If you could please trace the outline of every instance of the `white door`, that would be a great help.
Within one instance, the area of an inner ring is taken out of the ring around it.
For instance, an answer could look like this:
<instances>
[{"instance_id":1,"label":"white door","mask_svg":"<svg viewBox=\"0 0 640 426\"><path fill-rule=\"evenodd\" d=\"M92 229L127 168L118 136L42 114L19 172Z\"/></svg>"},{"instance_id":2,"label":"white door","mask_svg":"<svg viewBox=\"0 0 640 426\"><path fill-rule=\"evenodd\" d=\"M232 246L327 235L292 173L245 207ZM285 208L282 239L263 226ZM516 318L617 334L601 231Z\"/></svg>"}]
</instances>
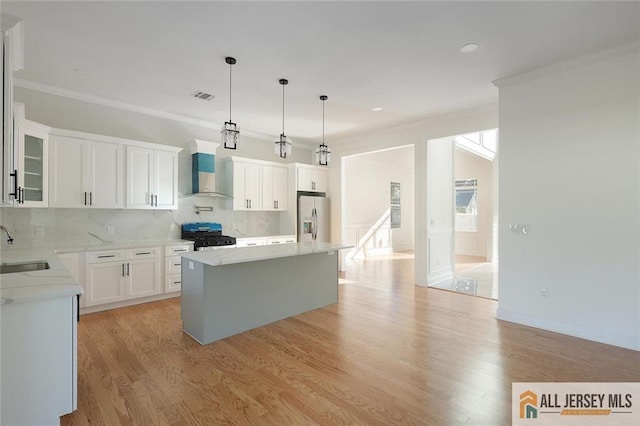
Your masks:
<instances>
[{"instance_id":1,"label":"white door","mask_svg":"<svg viewBox=\"0 0 640 426\"><path fill-rule=\"evenodd\" d=\"M123 183L124 167L124 150L122 145L113 143L90 141L88 147L88 156L85 171L89 185L89 205L93 207L102 208L124 208L124 187Z\"/></svg>"},{"instance_id":2,"label":"white door","mask_svg":"<svg viewBox=\"0 0 640 426\"><path fill-rule=\"evenodd\" d=\"M311 172L311 183L312 191L323 192L327 192L328 186L328 176L326 170L312 169Z\"/></svg>"},{"instance_id":3,"label":"white door","mask_svg":"<svg viewBox=\"0 0 640 426\"><path fill-rule=\"evenodd\" d=\"M153 174L154 152L148 149L133 147L127 147L127 208L148 209L152 208L153 184L152 180Z\"/></svg>"},{"instance_id":4,"label":"white door","mask_svg":"<svg viewBox=\"0 0 640 426\"><path fill-rule=\"evenodd\" d=\"M126 298L135 298L155 295L161 293L160 268L158 258L150 258L148 259L141 259L128 261L126 268Z\"/></svg>"},{"instance_id":5,"label":"white door","mask_svg":"<svg viewBox=\"0 0 640 426\"><path fill-rule=\"evenodd\" d=\"M85 207L84 196L85 191L83 170L86 153L86 147L87 141L81 139L56 136L52 136L50 140L49 195L49 207L70 208Z\"/></svg>"},{"instance_id":6,"label":"white door","mask_svg":"<svg viewBox=\"0 0 640 426\"><path fill-rule=\"evenodd\" d=\"M233 170L233 210L248 210L249 202L246 190L247 185L246 172L247 164L243 163L235 162L232 164Z\"/></svg>"},{"instance_id":7,"label":"white door","mask_svg":"<svg viewBox=\"0 0 640 426\"><path fill-rule=\"evenodd\" d=\"M289 188L288 185L288 169L284 167L274 167L273 172L273 198L276 203L276 210L283 211L288 209Z\"/></svg>"},{"instance_id":8,"label":"white door","mask_svg":"<svg viewBox=\"0 0 640 426\"><path fill-rule=\"evenodd\" d=\"M18 173L17 177L19 192L18 196L19 202L16 206L27 207L48 207L48 159L49 147L48 142L49 136L46 132L33 129L20 125L18 129Z\"/></svg>"},{"instance_id":9,"label":"white door","mask_svg":"<svg viewBox=\"0 0 640 426\"><path fill-rule=\"evenodd\" d=\"M249 210L262 210L262 166L254 164L247 164L245 171L245 185L246 197L249 201Z\"/></svg>"},{"instance_id":10,"label":"white door","mask_svg":"<svg viewBox=\"0 0 640 426\"><path fill-rule=\"evenodd\" d=\"M311 173L311 168L299 167L297 170L297 190L302 191L312 191L311 180L312 180Z\"/></svg>"},{"instance_id":11,"label":"white door","mask_svg":"<svg viewBox=\"0 0 640 426\"><path fill-rule=\"evenodd\" d=\"M167 209L177 209L178 198L177 189L178 165L177 154L169 152L160 151L156 151L154 157L154 177L156 189L155 190L155 207Z\"/></svg>"},{"instance_id":12,"label":"white door","mask_svg":"<svg viewBox=\"0 0 640 426\"><path fill-rule=\"evenodd\" d=\"M124 283L125 267L125 262L109 262L105 263L88 264L86 267L86 306L90 306L120 301L125 299L125 287Z\"/></svg>"}]
</instances>

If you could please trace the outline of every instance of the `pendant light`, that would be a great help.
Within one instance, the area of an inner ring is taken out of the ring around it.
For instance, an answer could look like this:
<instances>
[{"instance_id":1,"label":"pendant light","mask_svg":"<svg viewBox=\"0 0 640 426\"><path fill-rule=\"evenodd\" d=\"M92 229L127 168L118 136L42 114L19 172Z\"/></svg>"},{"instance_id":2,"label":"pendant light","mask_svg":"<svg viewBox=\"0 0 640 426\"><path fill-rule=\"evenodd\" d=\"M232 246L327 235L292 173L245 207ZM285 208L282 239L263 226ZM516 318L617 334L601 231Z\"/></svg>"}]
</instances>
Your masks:
<instances>
[{"instance_id":1,"label":"pendant light","mask_svg":"<svg viewBox=\"0 0 640 426\"><path fill-rule=\"evenodd\" d=\"M279 82L283 88L283 105L282 128L282 132L280 136L279 140L275 141L274 150L277 155L282 158L287 158L287 156L291 154L292 147L292 143L291 139L287 138L284 132L284 87L288 84L288 80L284 79L280 79Z\"/></svg>"},{"instance_id":2,"label":"pendant light","mask_svg":"<svg viewBox=\"0 0 640 426\"><path fill-rule=\"evenodd\" d=\"M235 150L237 146L239 131L237 127L236 123L232 122L231 117L231 98L232 66L236 63L236 59L232 57L226 57L225 61L229 66L229 121L225 122L221 130L222 141L225 148Z\"/></svg>"},{"instance_id":3,"label":"pendant light","mask_svg":"<svg viewBox=\"0 0 640 426\"><path fill-rule=\"evenodd\" d=\"M316 162L320 165L327 166L330 160L331 152L327 145L324 143L324 139L325 109L325 102L328 98L325 94L319 97L323 104L322 132L322 142L319 147L316 151Z\"/></svg>"}]
</instances>

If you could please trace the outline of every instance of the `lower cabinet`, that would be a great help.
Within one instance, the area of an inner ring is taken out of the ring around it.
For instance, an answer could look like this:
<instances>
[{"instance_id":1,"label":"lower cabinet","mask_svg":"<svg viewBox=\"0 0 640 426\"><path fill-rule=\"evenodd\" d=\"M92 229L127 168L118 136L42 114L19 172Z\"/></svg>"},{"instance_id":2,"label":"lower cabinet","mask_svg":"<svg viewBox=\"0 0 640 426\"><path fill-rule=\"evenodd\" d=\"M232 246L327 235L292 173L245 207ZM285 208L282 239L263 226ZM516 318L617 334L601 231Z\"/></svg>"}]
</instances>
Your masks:
<instances>
[{"instance_id":1,"label":"lower cabinet","mask_svg":"<svg viewBox=\"0 0 640 426\"><path fill-rule=\"evenodd\" d=\"M160 294L162 290L161 285L161 247L147 247L130 249L87 253L86 258L85 281L85 306L92 306Z\"/></svg>"},{"instance_id":2,"label":"lower cabinet","mask_svg":"<svg viewBox=\"0 0 640 426\"><path fill-rule=\"evenodd\" d=\"M188 244L169 244L165 246L165 286L164 291L167 293L181 291L181 254L188 252L193 251L194 247L193 243Z\"/></svg>"},{"instance_id":3,"label":"lower cabinet","mask_svg":"<svg viewBox=\"0 0 640 426\"><path fill-rule=\"evenodd\" d=\"M2 387L1 398L0 425L46 425L59 424L59 417L77 409L77 306L75 294L54 298L4 304L0 310L0 348Z\"/></svg>"}]
</instances>

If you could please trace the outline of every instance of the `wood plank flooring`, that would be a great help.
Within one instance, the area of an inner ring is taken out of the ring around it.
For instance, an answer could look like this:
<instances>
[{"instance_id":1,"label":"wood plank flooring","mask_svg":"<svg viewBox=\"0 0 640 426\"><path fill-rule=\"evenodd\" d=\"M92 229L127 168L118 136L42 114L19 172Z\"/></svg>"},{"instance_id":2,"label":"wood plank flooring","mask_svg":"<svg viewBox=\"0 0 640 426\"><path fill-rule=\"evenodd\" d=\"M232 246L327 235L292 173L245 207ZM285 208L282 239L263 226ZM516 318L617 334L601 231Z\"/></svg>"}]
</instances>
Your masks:
<instances>
[{"instance_id":1,"label":"wood plank flooring","mask_svg":"<svg viewBox=\"0 0 640 426\"><path fill-rule=\"evenodd\" d=\"M182 332L179 298L81 316L79 327L79 410L62 418L62 425L212 425L216 424L257 425L363 424L368 425L511 425L511 382L516 381L640 381L640 353L495 320L497 302L413 285L413 258L401 256L379 260L366 260L350 266L340 286L339 303L265 326L203 347Z\"/></svg>"}]
</instances>

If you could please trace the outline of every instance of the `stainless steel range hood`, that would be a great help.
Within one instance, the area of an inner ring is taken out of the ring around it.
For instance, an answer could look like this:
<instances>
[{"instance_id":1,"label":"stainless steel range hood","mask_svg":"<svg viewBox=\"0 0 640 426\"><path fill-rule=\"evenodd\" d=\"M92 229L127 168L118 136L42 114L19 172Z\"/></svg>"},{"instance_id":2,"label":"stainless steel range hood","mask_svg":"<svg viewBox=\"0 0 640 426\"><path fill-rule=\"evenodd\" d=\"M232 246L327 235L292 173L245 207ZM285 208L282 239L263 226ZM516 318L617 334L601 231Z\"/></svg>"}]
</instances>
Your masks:
<instances>
[{"instance_id":1,"label":"stainless steel range hood","mask_svg":"<svg viewBox=\"0 0 640 426\"><path fill-rule=\"evenodd\" d=\"M232 198L228 195L216 191L215 159L215 154L217 147L221 144L197 139L190 144L192 160L192 193L184 196L200 196L215 197Z\"/></svg>"}]
</instances>

